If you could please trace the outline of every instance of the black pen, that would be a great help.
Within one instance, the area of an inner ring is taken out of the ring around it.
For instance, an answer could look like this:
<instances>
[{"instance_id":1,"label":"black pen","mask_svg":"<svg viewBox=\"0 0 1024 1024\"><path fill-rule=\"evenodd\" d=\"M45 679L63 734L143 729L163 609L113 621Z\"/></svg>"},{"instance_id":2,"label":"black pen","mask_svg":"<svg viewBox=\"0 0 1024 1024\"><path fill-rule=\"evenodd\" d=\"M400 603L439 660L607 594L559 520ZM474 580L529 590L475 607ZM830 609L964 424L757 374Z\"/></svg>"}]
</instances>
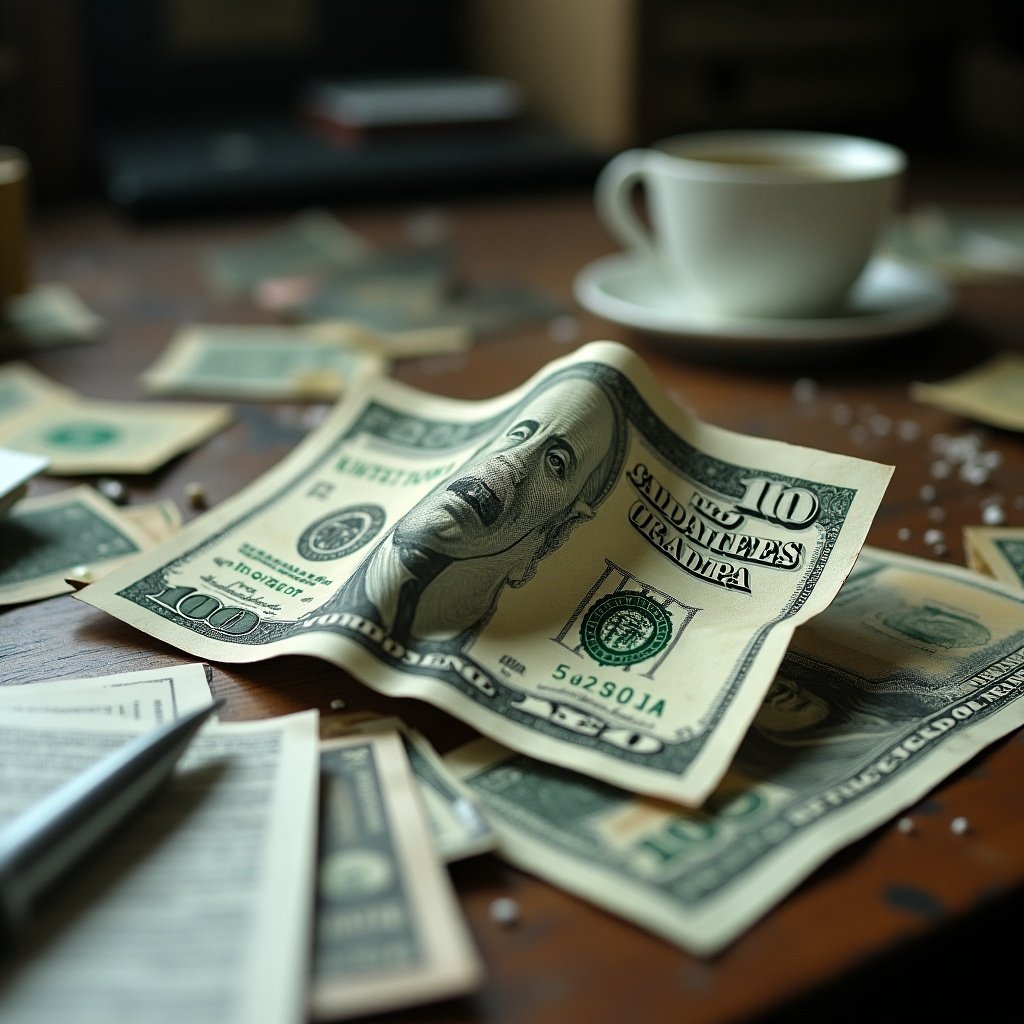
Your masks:
<instances>
[{"instance_id":1,"label":"black pen","mask_svg":"<svg viewBox=\"0 0 1024 1024\"><path fill-rule=\"evenodd\" d=\"M147 798L170 773L178 759L205 720L226 702L222 699L138 737L119 747L21 813L0 830L0 948L10 945L27 922L40 895L70 867Z\"/></svg>"}]
</instances>

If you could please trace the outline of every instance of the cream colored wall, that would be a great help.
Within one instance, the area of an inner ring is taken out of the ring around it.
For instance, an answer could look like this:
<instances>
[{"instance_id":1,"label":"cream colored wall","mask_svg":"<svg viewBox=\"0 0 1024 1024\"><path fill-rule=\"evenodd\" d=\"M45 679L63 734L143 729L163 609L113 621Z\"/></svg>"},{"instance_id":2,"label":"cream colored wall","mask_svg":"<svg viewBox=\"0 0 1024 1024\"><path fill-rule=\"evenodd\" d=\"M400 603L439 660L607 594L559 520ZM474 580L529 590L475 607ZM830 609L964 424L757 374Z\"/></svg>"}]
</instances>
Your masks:
<instances>
[{"instance_id":1,"label":"cream colored wall","mask_svg":"<svg viewBox=\"0 0 1024 1024\"><path fill-rule=\"evenodd\" d=\"M469 0L471 47L478 71L510 78L521 84L531 108L579 139L610 151L631 144L634 121L636 27L635 18L636 0Z\"/></svg>"}]
</instances>

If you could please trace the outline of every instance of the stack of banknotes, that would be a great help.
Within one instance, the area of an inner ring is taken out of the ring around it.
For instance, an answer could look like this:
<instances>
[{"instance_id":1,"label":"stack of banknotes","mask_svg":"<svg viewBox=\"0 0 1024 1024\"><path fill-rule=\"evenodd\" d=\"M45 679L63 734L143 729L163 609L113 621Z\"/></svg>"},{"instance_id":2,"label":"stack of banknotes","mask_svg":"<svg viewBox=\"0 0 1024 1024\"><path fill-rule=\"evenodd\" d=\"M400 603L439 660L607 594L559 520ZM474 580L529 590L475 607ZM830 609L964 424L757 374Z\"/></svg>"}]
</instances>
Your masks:
<instances>
[{"instance_id":1,"label":"stack of banknotes","mask_svg":"<svg viewBox=\"0 0 1024 1024\"><path fill-rule=\"evenodd\" d=\"M420 393L370 370L278 467L177 532L75 593L77 598L205 661L243 663L296 654L324 658L379 693L431 703L473 727L480 739L436 757L423 736L395 727L436 785L434 825L440 859L471 855L493 846L506 859L699 955L712 954L734 940L832 854L902 812L988 744L1024 723L1024 589L989 575L864 546L892 467L731 432L700 422L671 402L633 351L612 342L587 344L499 398L469 402ZM336 722L338 732L381 728L380 722ZM381 948L380 978L388 977L388 951Z\"/></svg>"}]
</instances>

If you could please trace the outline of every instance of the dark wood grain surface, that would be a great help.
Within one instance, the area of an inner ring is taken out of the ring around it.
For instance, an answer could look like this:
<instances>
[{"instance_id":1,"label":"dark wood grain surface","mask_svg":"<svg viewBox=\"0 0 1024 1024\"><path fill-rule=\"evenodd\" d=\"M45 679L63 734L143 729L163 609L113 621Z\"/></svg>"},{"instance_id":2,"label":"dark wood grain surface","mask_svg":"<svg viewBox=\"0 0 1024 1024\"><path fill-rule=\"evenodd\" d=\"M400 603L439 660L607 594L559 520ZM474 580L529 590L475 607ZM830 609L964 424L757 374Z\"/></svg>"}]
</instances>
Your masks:
<instances>
[{"instance_id":1,"label":"dark wood grain surface","mask_svg":"<svg viewBox=\"0 0 1024 1024\"><path fill-rule=\"evenodd\" d=\"M787 1019L888 1020L905 1008L946 1007L980 992L989 1007L997 981L994 959L1012 969L991 928L1001 915L1017 911L1024 867L1024 737L1012 735L954 775L911 812L916 828L910 835L887 825L834 858L719 957L702 961L489 855L452 866L458 893L487 968L487 980L476 997L389 1016L385 1020L552 1024L570 1021L704 1022ZM985 445L1002 453L1003 462L984 486L930 477L932 435L968 433L977 425L909 401L908 382L948 377L1001 348L1024 348L1024 288L1008 282L959 286L955 313L937 329L842 350L801 351L782 361L723 350L696 355L683 343L651 338L587 314L572 299L572 279L583 265L615 248L594 217L589 195L581 192L451 201L432 209L448 226L462 276L469 280L514 279L560 299L575 312L579 332L567 342L542 325L482 341L468 354L402 362L394 376L432 393L474 398L499 394L576 345L601 337L623 341L644 356L673 400L719 426L895 464L895 476L868 538L870 544L963 564L962 525L979 522L982 500L1001 493L1010 523L1024 526L1023 437L986 428ZM137 377L185 322L257 322L271 319L245 302L216 299L204 285L200 262L211 245L255 239L282 220L278 215L144 225L127 223L101 209L76 209L39 217L32 237L35 279L70 284L108 324L102 343L26 356L36 368L89 397L143 398ZM193 660L68 596L0 610L0 671L3 683L97 675ZM469 729L428 705L379 697L330 664L293 656L250 666L212 666L214 695L226 698L225 719L251 719L314 707L329 715L332 702L400 714L445 749L469 736ZM284 456L308 430L307 405L238 403L232 427L150 477L127 478L132 502L170 496L187 511L186 486L197 481L215 505ZM1013 168L923 167L910 177L908 201L1022 202ZM347 224L380 245L403 245L418 206L335 209ZM916 439L858 428L875 414L918 425ZM500 895L517 899L521 918L513 927L492 921L489 904ZM943 529L946 550L938 552L923 539L926 528ZM876 987L895 974L904 986L886 997ZM40 480L34 493L66 487L68 480ZM955 835L949 824L956 815L969 819L968 833ZM837 405L849 408L856 422L843 425ZM923 501L920 489L932 482L937 497Z\"/></svg>"}]
</instances>

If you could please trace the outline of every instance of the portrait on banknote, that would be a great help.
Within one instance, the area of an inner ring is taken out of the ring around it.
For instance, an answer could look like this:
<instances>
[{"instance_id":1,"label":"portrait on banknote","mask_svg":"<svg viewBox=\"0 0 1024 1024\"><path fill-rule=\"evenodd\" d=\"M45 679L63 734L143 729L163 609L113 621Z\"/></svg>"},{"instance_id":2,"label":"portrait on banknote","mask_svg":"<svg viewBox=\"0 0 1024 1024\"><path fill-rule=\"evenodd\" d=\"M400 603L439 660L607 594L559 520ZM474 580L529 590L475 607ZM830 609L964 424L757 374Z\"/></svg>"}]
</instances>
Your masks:
<instances>
[{"instance_id":1,"label":"portrait on banknote","mask_svg":"<svg viewBox=\"0 0 1024 1024\"><path fill-rule=\"evenodd\" d=\"M846 669L793 654L787 656L738 752L733 767L745 775L795 789L813 786L825 777L850 771L873 751L893 744L910 725L921 720L959 695L944 688L939 680L890 680L877 682L857 676Z\"/></svg>"},{"instance_id":2,"label":"portrait on banknote","mask_svg":"<svg viewBox=\"0 0 1024 1024\"><path fill-rule=\"evenodd\" d=\"M339 593L315 614L349 610L381 625L399 642L421 646L428 640L452 650L461 647L487 623L505 587L520 587L532 580L539 562L562 545L576 527L593 518L597 509L618 479L626 446L626 425L616 398L587 367L573 367L544 381L513 409L489 439L457 471L417 502L365 559Z\"/></svg>"},{"instance_id":3,"label":"portrait on banknote","mask_svg":"<svg viewBox=\"0 0 1024 1024\"><path fill-rule=\"evenodd\" d=\"M994 615L985 620L986 605L977 596L970 607L956 591L940 592L933 580L906 575L886 590L878 586L879 564L866 554L829 610L799 631L737 754L735 767L743 773L776 784L798 788L816 785L825 776L852 771L862 762L898 747L902 735L915 724L942 715L968 691L964 680L972 665L986 666L1005 645L1019 642L1017 629L1003 636ZM941 733L941 724L930 727Z\"/></svg>"}]
</instances>

